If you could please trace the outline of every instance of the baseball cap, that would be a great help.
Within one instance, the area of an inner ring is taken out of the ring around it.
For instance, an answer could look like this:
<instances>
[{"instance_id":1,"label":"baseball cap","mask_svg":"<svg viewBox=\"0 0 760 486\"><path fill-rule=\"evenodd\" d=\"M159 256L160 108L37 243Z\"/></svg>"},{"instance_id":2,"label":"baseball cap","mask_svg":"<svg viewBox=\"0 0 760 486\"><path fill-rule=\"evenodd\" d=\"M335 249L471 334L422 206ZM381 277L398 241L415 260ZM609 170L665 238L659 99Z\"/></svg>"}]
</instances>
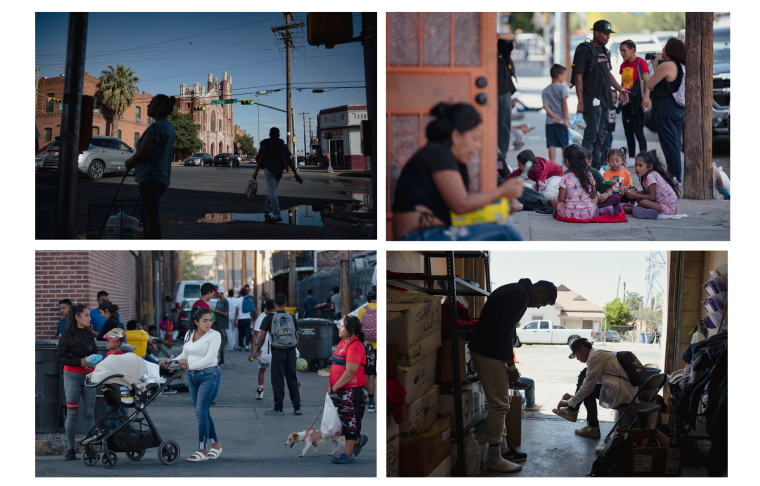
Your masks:
<instances>
[{"instance_id":1,"label":"baseball cap","mask_svg":"<svg viewBox=\"0 0 760 486\"><path fill-rule=\"evenodd\" d=\"M586 344L588 348L592 346L586 338L578 338L570 343L570 346L572 353L569 357L569 359L576 359L576 352L580 349L582 345Z\"/></svg>"},{"instance_id":2,"label":"baseball cap","mask_svg":"<svg viewBox=\"0 0 760 486\"><path fill-rule=\"evenodd\" d=\"M122 339L124 337L125 333L121 328L115 328L108 332L103 336L105 340L110 341L118 341Z\"/></svg>"},{"instance_id":3,"label":"baseball cap","mask_svg":"<svg viewBox=\"0 0 760 486\"><path fill-rule=\"evenodd\" d=\"M594 23L592 30L595 31L601 31L609 34L612 33L616 33L612 30L611 29L611 25L608 21L604 20L598 20L598 21Z\"/></svg>"}]
</instances>

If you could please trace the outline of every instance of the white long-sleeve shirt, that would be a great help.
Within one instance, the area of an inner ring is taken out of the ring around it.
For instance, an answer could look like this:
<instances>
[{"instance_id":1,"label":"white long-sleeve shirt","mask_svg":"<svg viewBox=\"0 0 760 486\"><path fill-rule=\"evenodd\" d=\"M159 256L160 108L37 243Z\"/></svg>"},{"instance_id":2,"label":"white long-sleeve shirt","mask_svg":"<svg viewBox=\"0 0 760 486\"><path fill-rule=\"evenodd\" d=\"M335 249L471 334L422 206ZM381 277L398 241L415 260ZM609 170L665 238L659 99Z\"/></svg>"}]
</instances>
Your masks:
<instances>
[{"instance_id":1,"label":"white long-sleeve shirt","mask_svg":"<svg viewBox=\"0 0 760 486\"><path fill-rule=\"evenodd\" d=\"M594 389L597 384L601 384L599 403L603 408L613 408L619 405L629 403L635 395L636 391L629 381L626 373L620 364L616 356L616 352L597 349L591 349L587 363L587 372L586 377L580 389L568 401L569 406L575 406L583 401Z\"/></svg>"},{"instance_id":2,"label":"white long-sleeve shirt","mask_svg":"<svg viewBox=\"0 0 760 486\"><path fill-rule=\"evenodd\" d=\"M199 370L216 366L218 362L218 354L221 343L221 337L220 333L211 329L194 343L193 341L193 333L191 333L189 338L184 342L183 351L176 359L183 359L187 360L190 370Z\"/></svg>"}]
</instances>

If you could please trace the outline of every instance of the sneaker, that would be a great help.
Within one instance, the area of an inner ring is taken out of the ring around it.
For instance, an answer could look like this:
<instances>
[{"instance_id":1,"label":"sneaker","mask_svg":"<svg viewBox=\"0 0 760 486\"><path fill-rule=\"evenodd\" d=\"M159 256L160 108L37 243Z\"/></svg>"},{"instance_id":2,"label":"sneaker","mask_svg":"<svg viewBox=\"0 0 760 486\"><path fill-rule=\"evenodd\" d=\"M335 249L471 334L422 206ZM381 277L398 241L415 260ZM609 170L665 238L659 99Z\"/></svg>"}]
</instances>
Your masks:
<instances>
[{"instance_id":1,"label":"sneaker","mask_svg":"<svg viewBox=\"0 0 760 486\"><path fill-rule=\"evenodd\" d=\"M658 215L657 211L651 209L643 208L639 206L635 206L632 211L633 216L638 219L657 219Z\"/></svg>"},{"instance_id":2,"label":"sneaker","mask_svg":"<svg viewBox=\"0 0 760 486\"><path fill-rule=\"evenodd\" d=\"M250 352L250 347L251 346L247 345L246 344L245 349L247 352Z\"/></svg>"},{"instance_id":3,"label":"sneaker","mask_svg":"<svg viewBox=\"0 0 760 486\"><path fill-rule=\"evenodd\" d=\"M302 411L299 409L294 409L294 410L293 414L296 415L302 415Z\"/></svg>"},{"instance_id":4,"label":"sneaker","mask_svg":"<svg viewBox=\"0 0 760 486\"><path fill-rule=\"evenodd\" d=\"M177 392L177 390L165 389L162 393L162 395L167 395L176 394Z\"/></svg>"},{"instance_id":5,"label":"sneaker","mask_svg":"<svg viewBox=\"0 0 760 486\"><path fill-rule=\"evenodd\" d=\"M542 404L535 404L534 406L530 407L526 407L525 406L524 411L534 412L532 411L538 411L542 409Z\"/></svg>"},{"instance_id":6,"label":"sneaker","mask_svg":"<svg viewBox=\"0 0 760 486\"><path fill-rule=\"evenodd\" d=\"M344 464L353 463L354 461L354 455L349 456L344 453L342 453L338 456L334 456L331 460L332 463L339 464Z\"/></svg>"},{"instance_id":7,"label":"sneaker","mask_svg":"<svg viewBox=\"0 0 760 486\"><path fill-rule=\"evenodd\" d=\"M581 436L593 438L600 438L600 431L599 427L592 427L588 426L583 427L580 429L575 430L575 434Z\"/></svg>"},{"instance_id":8,"label":"sneaker","mask_svg":"<svg viewBox=\"0 0 760 486\"><path fill-rule=\"evenodd\" d=\"M64 458L66 460L75 460L77 459L75 450L73 449L67 449L67 451Z\"/></svg>"},{"instance_id":9,"label":"sneaker","mask_svg":"<svg viewBox=\"0 0 760 486\"><path fill-rule=\"evenodd\" d=\"M521 462L525 461L527 457L527 453L520 452L514 449L511 445L507 444L508 448L508 452L501 452L501 456L505 459L512 462Z\"/></svg>"},{"instance_id":10,"label":"sneaker","mask_svg":"<svg viewBox=\"0 0 760 486\"><path fill-rule=\"evenodd\" d=\"M608 206L600 208L599 207L599 211L600 215L604 215L611 216L615 214L613 206Z\"/></svg>"},{"instance_id":11,"label":"sneaker","mask_svg":"<svg viewBox=\"0 0 760 486\"><path fill-rule=\"evenodd\" d=\"M559 409L555 408L551 410L555 414L572 422L577 422L578 411L572 411L567 408Z\"/></svg>"},{"instance_id":12,"label":"sneaker","mask_svg":"<svg viewBox=\"0 0 760 486\"><path fill-rule=\"evenodd\" d=\"M525 390L529 388L530 386L526 383L515 380L516 381L510 381L509 384L509 388L513 390Z\"/></svg>"},{"instance_id":13,"label":"sneaker","mask_svg":"<svg viewBox=\"0 0 760 486\"><path fill-rule=\"evenodd\" d=\"M263 399L264 389L260 387L256 389L256 398L257 400L261 400Z\"/></svg>"},{"instance_id":14,"label":"sneaker","mask_svg":"<svg viewBox=\"0 0 760 486\"><path fill-rule=\"evenodd\" d=\"M354 457L358 456L362 449L368 442L369 439L367 435L362 435L360 440L357 441L352 450L352 456Z\"/></svg>"},{"instance_id":15,"label":"sneaker","mask_svg":"<svg viewBox=\"0 0 760 486\"><path fill-rule=\"evenodd\" d=\"M369 403L367 409L368 412L371 413L375 413L376 409L375 408L375 404L373 403Z\"/></svg>"},{"instance_id":16,"label":"sneaker","mask_svg":"<svg viewBox=\"0 0 760 486\"><path fill-rule=\"evenodd\" d=\"M281 410L271 409L273 410L267 411L266 410L265 415L271 415L280 416L284 415L284 412Z\"/></svg>"},{"instance_id":17,"label":"sneaker","mask_svg":"<svg viewBox=\"0 0 760 486\"><path fill-rule=\"evenodd\" d=\"M681 186L681 182L678 177L673 177L674 185L675 183L676 187L680 187Z\"/></svg>"}]
</instances>

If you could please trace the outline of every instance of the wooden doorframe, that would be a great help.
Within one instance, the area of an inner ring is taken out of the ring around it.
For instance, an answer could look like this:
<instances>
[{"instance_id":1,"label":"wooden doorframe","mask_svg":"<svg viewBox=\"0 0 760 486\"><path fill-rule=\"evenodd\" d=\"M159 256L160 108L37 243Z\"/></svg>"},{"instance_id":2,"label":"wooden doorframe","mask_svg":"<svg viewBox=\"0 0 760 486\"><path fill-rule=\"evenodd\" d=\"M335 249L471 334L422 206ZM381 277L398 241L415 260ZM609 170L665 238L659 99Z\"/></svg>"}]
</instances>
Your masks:
<instances>
[{"instance_id":1,"label":"wooden doorframe","mask_svg":"<svg viewBox=\"0 0 760 486\"><path fill-rule=\"evenodd\" d=\"M498 76L497 67L498 55L495 36L497 29L495 12L481 12L479 21L480 37L480 54L481 64L477 66L455 66L454 33L454 13L450 13L450 65L443 67L422 65L423 40L422 13L419 11L417 24L419 49L418 66L390 66L390 35L386 33L386 81L390 75L431 76L446 74L469 74L470 98L468 102L480 110L484 123L484 133L479 178L479 191L493 190L497 184L496 169L496 147L498 139ZM430 110L433 106L413 106L397 107L391 106L392 97L387 94L386 111L386 241L393 241L393 214L391 210L391 169L390 165L391 149L391 115L419 114L420 133L424 135L423 114ZM485 88L475 87L475 72L483 74L490 81ZM483 92L488 97L486 105L480 105L475 102L475 96ZM386 32L390 33L389 20L390 13L386 13ZM420 136L420 149L425 143L425 137Z\"/></svg>"}]
</instances>

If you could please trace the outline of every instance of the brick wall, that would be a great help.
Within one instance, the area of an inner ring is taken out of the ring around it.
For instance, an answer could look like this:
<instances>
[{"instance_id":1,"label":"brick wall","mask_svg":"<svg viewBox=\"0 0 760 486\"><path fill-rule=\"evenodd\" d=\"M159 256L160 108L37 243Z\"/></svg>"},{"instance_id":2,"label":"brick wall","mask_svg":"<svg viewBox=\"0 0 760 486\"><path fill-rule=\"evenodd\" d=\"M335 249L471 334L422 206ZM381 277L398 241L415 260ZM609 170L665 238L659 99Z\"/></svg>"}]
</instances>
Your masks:
<instances>
[{"instance_id":1,"label":"brick wall","mask_svg":"<svg viewBox=\"0 0 760 486\"><path fill-rule=\"evenodd\" d=\"M329 251L323 251L318 254L316 258L317 260L317 268L315 273L329 273L337 270L337 264L339 256L339 250L331 250ZM352 255L354 258L367 252L366 250L352 250Z\"/></svg>"},{"instance_id":2,"label":"brick wall","mask_svg":"<svg viewBox=\"0 0 760 486\"><path fill-rule=\"evenodd\" d=\"M121 316L124 321L135 318L137 314L136 309L138 277L137 264L132 254L126 251L36 251L35 257L35 339L50 339L54 334L58 322L61 318L58 308L58 301L66 297L75 304L84 303L91 308L95 307L97 291L107 290L110 300L119 306Z\"/></svg>"}]
</instances>

